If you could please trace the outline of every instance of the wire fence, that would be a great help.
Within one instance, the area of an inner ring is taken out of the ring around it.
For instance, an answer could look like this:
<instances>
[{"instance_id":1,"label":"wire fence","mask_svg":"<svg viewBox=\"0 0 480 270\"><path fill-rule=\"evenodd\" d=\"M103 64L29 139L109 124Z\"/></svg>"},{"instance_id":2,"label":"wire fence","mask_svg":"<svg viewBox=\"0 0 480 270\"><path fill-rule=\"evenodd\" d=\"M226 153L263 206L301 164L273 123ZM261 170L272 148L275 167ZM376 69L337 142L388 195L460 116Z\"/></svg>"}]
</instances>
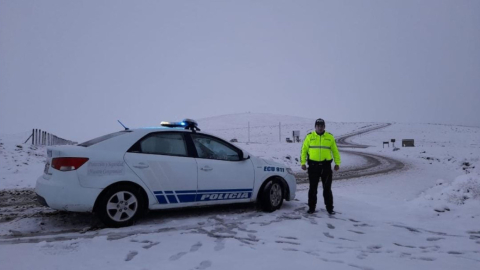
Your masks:
<instances>
[{"instance_id":1,"label":"wire fence","mask_svg":"<svg viewBox=\"0 0 480 270\"><path fill-rule=\"evenodd\" d=\"M255 125L253 126L248 123L244 126L240 126L225 128L204 129L206 132L210 132L223 138L235 142L235 141L249 143L279 143L277 142L286 143L300 143L305 135L312 130L311 124L297 123L289 123L285 124L280 122L275 125Z\"/></svg>"},{"instance_id":2,"label":"wire fence","mask_svg":"<svg viewBox=\"0 0 480 270\"><path fill-rule=\"evenodd\" d=\"M78 143L73 141L67 140L65 139L52 134L46 131L43 131L39 129L32 129L32 132L30 136L26 139L24 143L27 143L31 138L31 144L34 145L44 145L48 146L53 145L74 145Z\"/></svg>"}]
</instances>

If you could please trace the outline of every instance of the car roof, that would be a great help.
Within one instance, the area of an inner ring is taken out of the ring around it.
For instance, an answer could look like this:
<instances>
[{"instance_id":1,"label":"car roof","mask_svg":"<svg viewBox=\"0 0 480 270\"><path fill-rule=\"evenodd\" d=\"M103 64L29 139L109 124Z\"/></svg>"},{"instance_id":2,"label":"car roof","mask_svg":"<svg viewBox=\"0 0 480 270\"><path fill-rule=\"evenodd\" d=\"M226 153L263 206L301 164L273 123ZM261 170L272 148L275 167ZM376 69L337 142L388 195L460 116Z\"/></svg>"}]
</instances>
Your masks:
<instances>
[{"instance_id":1,"label":"car roof","mask_svg":"<svg viewBox=\"0 0 480 270\"><path fill-rule=\"evenodd\" d=\"M197 131L193 132L189 129L185 129L184 127L160 127L157 126L153 127L144 127L140 128L130 129L129 130L133 132L140 132L146 134L153 132L173 132L171 131L178 132L183 132L193 134L201 134L211 136L222 139L222 138L217 135L206 132Z\"/></svg>"}]
</instances>

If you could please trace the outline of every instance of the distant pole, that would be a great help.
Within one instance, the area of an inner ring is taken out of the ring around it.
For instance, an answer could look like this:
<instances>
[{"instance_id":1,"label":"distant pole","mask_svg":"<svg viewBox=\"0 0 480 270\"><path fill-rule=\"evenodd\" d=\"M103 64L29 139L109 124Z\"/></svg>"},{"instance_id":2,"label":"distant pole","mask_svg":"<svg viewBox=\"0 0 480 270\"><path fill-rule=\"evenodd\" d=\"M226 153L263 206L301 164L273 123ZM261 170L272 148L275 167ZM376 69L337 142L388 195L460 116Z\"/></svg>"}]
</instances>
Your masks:
<instances>
[{"instance_id":1,"label":"distant pole","mask_svg":"<svg viewBox=\"0 0 480 270\"><path fill-rule=\"evenodd\" d=\"M248 142L250 142L250 122L248 122Z\"/></svg>"},{"instance_id":2,"label":"distant pole","mask_svg":"<svg viewBox=\"0 0 480 270\"><path fill-rule=\"evenodd\" d=\"M281 122L279 122L279 142L281 142Z\"/></svg>"},{"instance_id":3,"label":"distant pole","mask_svg":"<svg viewBox=\"0 0 480 270\"><path fill-rule=\"evenodd\" d=\"M35 129L32 129L32 145L34 145L35 131Z\"/></svg>"}]
</instances>

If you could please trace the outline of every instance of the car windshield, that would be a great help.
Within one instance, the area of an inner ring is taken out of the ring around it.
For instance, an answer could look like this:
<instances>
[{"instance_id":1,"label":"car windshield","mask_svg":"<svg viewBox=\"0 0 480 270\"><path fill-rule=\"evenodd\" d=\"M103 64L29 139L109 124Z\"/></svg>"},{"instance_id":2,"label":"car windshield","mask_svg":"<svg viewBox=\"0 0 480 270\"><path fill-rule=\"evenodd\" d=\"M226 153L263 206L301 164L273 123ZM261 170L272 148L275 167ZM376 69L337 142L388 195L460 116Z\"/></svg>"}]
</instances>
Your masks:
<instances>
[{"instance_id":1,"label":"car windshield","mask_svg":"<svg viewBox=\"0 0 480 270\"><path fill-rule=\"evenodd\" d=\"M104 141L120 135L125 134L132 131L123 130L125 131L121 131L105 135L101 136L85 142L78 144L78 146L87 147L91 146L93 145Z\"/></svg>"}]
</instances>

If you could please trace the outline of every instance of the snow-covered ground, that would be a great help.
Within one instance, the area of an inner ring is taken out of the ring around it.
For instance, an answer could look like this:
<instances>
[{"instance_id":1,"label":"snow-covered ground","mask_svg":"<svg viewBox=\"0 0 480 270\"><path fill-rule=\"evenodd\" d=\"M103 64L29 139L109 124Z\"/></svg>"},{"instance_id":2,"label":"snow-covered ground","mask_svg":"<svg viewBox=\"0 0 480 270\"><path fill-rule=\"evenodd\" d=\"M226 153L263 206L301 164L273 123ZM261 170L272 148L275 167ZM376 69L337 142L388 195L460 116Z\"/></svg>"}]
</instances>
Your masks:
<instances>
[{"instance_id":1,"label":"snow-covered ground","mask_svg":"<svg viewBox=\"0 0 480 270\"><path fill-rule=\"evenodd\" d=\"M28 132L13 134L0 134L0 189L34 188L36 179L42 174L45 165L46 155L45 147L41 146L33 146L30 144L23 144L30 135L32 131Z\"/></svg>"},{"instance_id":2,"label":"snow-covered ground","mask_svg":"<svg viewBox=\"0 0 480 270\"><path fill-rule=\"evenodd\" d=\"M273 213L258 212L251 206L221 207L154 212L134 226L120 229L89 229L82 231L68 231L68 226L52 220L55 215L42 217L29 223L16 220L0 223L0 269L189 269L432 269L480 269L480 128L424 124L394 124L388 127L352 138L353 142L373 146L355 151L379 154L400 160L406 164L406 168L398 172L333 182L336 216L328 216L320 202L314 215L306 214L308 185L299 185L296 200L284 203L282 209ZM292 118L292 127L300 129L302 138L312 126L314 120L262 114L242 114L199 120L202 131L218 134L227 139L236 138L240 141L239 145L254 154L276 159L295 168L301 144L278 143L278 121L287 124ZM18 163L3 163L24 153L16 149L17 142L7 144L7 139L1 135L2 148L0 170L0 189L14 187L8 179L24 174L32 174L29 170L37 171L35 178L43 169L41 154L22 146L25 152L23 158L35 156L35 163L31 160L15 174L11 172ZM377 124L373 123L327 123L327 130L337 136ZM389 148L382 148L382 142L394 138L399 142L403 139L415 139L416 147L408 148L400 147L396 152ZM68 218L89 227L89 215L63 214ZM353 155L350 159L342 155L346 165L359 166L363 161ZM237 118L240 125L250 122L250 144L246 127L234 129ZM36 227L38 232L28 235L24 233ZM323 201L319 188L319 202ZM253 128L264 123L264 128ZM22 186L30 187L34 181Z\"/></svg>"}]
</instances>

